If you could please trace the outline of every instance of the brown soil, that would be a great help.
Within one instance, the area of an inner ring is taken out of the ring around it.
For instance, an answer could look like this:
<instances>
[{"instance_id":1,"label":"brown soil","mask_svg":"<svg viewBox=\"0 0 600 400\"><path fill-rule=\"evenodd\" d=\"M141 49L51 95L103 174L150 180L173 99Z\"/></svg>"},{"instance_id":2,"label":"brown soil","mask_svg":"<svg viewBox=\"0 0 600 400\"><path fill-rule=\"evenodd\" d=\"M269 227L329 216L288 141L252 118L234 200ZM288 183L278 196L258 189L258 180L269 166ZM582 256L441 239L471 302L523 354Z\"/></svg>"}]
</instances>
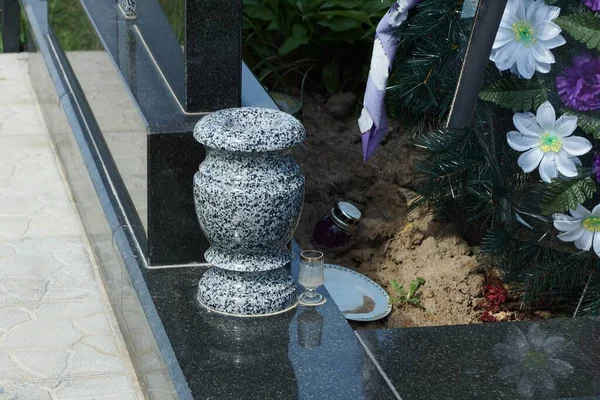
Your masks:
<instances>
[{"instance_id":1,"label":"brown soil","mask_svg":"<svg viewBox=\"0 0 600 400\"><path fill-rule=\"evenodd\" d=\"M426 215L409 214L407 206L413 196L418 177L413 168L420 153L410 143L409 137L397 128L392 128L373 158L365 165L362 160L360 139L355 116L335 117L329 112L320 98L305 99L303 116L308 135L304 144L295 151L295 156L306 176L306 195L303 213L296 235L301 247L311 248L312 232L316 223L336 202L343 200L351 202L361 209L363 216L353 247L338 255L326 253L326 261L354 269L379 283L393 298L397 295L391 286L391 281L396 280L405 288L409 287L410 281L417 277L425 278L425 283L418 291L421 297L421 306L395 304L389 317L376 323L356 325L362 327L394 327L460 324L478 322L480 313L474 309L481 299L484 279L472 250L449 224Z\"/></svg>"}]
</instances>

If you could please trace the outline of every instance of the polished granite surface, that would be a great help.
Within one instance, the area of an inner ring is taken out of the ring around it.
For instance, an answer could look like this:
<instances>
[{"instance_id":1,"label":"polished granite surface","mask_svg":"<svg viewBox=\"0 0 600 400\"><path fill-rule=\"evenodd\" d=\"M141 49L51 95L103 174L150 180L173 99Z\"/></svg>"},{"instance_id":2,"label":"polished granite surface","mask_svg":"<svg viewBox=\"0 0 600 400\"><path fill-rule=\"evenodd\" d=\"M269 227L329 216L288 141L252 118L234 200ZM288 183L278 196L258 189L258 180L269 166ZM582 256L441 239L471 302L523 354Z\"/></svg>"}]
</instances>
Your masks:
<instances>
[{"instance_id":1,"label":"polished granite surface","mask_svg":"<svg viewBox=\"0 0 600 400\"><path fill-rule=\"evenodd\" d=\"M198 279L205 269L144 270L145 279L174 351L194 398L209 399L382 399L396 398L330 297L324 305L313 308L300 306L288 312L274 316L243 318L229 317L210 312L200 306L195 299Z\"/></svg>"},{"instance_id":2,"label":"polished granite surface","mask_svg":"<svg viewBox=\"0 0 600 400\"><path fill-rule=\"evenodd\" d=\"M499 399L600 399L600 319L556 319L556 320L403 329L360 331L357 332L394 386L403 400L459 399L464 400Z\"/></svg>"}]
</instances>

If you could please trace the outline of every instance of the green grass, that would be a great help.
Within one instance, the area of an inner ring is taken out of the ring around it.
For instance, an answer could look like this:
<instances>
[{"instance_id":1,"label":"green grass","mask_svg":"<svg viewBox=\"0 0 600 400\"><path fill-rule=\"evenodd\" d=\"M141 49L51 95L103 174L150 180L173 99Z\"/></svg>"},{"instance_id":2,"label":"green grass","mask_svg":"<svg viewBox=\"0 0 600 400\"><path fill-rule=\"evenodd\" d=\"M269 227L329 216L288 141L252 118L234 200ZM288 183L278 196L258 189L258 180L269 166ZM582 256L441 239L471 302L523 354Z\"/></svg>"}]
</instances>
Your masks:
<instances>
[{"instance_id":1,"label":"green grass","mask_svg":"<svg viewBox=\"0 0 600 400\"><path fill-rule=\"evenodd\" d=\"M60 43L65 51L88 50L101 50L102 46L79 0L48 0L49 20L52 27L57 36Z\"/></svg>"},{"instance_id":2,"label":"green grass","mask_svg":"<svg viewBox=\"0 0 600 400\"><path fill-rule=\"evenodd\" d=\"M185 25L185 0L158 0L161 5L166 16L179 42L182 44L184 43Z\"/></svg>"}]
</instances>

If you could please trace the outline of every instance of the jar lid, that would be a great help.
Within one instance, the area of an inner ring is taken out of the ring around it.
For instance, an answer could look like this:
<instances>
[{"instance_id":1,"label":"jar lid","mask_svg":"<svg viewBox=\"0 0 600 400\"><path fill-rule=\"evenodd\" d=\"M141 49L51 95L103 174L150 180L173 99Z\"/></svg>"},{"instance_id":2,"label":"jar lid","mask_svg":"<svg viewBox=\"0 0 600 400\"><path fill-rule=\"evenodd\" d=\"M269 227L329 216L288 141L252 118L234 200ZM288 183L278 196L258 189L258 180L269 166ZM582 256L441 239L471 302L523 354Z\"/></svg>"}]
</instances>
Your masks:
<instances>
[{"instance_id":1,"label":"jar lid","mask_svg":"<svg viewBox=\"0 0 600 400\"><path fill-rule=\"evenodd\" d=\"M353 205L347 202L339 202L331 211L331 216L334 222L343 229L352 232L356 231L358 229L359 221L361 217L361 213L359 209Z\"/></svg>"}]
</instances>

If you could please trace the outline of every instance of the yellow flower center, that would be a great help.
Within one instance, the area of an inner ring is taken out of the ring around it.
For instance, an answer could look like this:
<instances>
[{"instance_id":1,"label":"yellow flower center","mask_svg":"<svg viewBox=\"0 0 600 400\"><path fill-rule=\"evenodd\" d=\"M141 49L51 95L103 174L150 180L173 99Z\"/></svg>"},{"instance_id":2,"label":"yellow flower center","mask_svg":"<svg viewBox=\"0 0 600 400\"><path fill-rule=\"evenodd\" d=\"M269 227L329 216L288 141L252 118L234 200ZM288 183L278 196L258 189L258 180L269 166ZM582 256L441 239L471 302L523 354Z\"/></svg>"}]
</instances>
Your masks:
<instances>
[{"instance_id":1,"label":"yellow flower center","mask_svg":"<svg viewBox=\"0 0 600 400\"><path fill-rule=\"evenodd\" d=\"M596 232L600 231L600 217L594 216L589 216L582 221L582 224L585 229L592 232Z\"/></svg>"},{"instance_id":2,"label":"yellow flower center","mask_svg":"<svg viewBox=\"0 0 600 400\"><path fill-rule=\"evenodd\" d=\"M562 143L561 139L557 136L549 133L546 133L540 137L540 146L541 150L545 153L550 152L555 152L555 153L560 151L562 147Z\"/></svg>"},{"instance_id":3,"label":"yellow flower center","mask_svg":"<svg viewBox=\"0 0 600 400\"><path fill-rule=\"evenodd\" d=\"M513 28L512 30L515 35L516 40L526 45L533 44L537 41L534 36L534 32L529 22L522 21L518 21L513 24Z\"/></svg>"}]
</instances>

